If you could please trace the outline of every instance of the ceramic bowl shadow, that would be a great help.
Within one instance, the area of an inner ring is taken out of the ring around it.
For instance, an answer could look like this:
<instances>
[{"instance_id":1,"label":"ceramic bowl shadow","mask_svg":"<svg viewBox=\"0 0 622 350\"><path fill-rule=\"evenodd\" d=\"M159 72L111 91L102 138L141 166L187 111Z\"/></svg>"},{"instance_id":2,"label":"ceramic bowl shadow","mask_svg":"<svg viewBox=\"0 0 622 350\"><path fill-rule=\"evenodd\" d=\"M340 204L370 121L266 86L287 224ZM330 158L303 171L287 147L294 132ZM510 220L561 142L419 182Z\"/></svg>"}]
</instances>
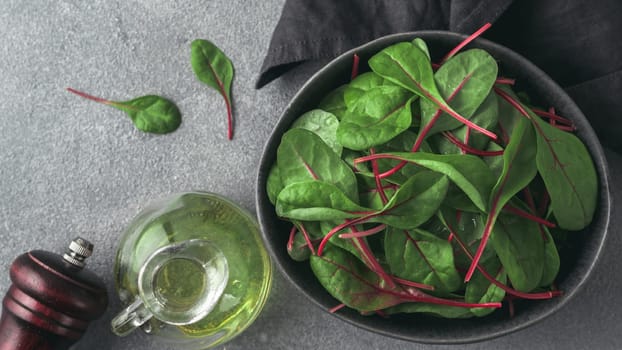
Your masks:
<instances>
[{"instance_id":1,"label":"ceramic bowl shadow","mask_svg":"<svg viewBox=\"0 0 622 350\"><path fill-rule=\"evenodd\" d=\"M601 252L607 233L611 208L611 200L608 169L602 148L595 133L584 115L562 88L531 62L509 49L479 37L465 48L483 48L498 60L500 74L516 79L515 91L526 91L535 104L543 106L554 106L558 114L572 120L578 128L577 135L586 145L593 158L599 178L599 196L598 207L593 221L584 231L571 233L570 248L562 256L562 267L556 281L558 288L564 292L563 296L543 301L515 301L515 313L512 318L505 307L483 318L459 319L444 319L421 314L400 314L385 318L377 316L363 316L353 310L346 308L336 312L334 316L364 329L400 339L424 343L445 344L470 343L498 337L530 326L559 310L584 286ZM285 249L291 224L278 218L266 192L266 182L270 169L276 158L276 151L282 137L296 118L317 106L320 100L329 92L350 80L354 52L360 57L360 72L368 70L366 63L369 58L382 49L392 44L420 37L428 44L433 60L437 60L466 37L459 34L441 31L419 31L385 36L342 54L322 68L304 84L285 109L264 148L257 177L256 207L264 241L274 260L287 279L312 301L324 310L328 310L340 303L323 288L312 273L308 262L297 262L291 259Z\"/></svg>"}]
</instances>

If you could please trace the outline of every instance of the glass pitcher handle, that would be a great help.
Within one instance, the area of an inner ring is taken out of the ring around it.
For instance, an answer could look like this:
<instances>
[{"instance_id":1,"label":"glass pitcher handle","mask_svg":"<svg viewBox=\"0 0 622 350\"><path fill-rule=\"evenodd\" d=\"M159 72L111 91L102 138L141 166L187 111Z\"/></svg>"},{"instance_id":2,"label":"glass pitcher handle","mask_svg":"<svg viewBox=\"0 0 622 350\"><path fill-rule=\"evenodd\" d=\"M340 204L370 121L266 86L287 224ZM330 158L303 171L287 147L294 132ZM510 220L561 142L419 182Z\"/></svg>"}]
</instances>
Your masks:
<instances>
[{"instance_id":1,"label":"glass pitcher handle","mask_svg":"<svg viewBox=\"0 0 622 350\"><path fill-rule=\"evenodd\" d=\"M128 306L112 319L111 326L113 333L119 336L123 336L127 335L148 321L153 315L145 306L140 298L136 298L135 301Z\"/></svg>"}]
</instances>

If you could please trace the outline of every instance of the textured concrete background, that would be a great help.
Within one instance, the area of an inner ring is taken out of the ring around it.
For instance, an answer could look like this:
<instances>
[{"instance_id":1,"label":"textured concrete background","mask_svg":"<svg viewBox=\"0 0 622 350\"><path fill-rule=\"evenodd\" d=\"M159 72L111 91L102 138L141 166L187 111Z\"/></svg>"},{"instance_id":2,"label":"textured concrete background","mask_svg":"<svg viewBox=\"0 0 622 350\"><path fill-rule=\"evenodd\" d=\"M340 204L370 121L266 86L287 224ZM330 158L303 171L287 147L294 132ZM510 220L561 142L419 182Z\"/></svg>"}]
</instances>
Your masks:
<instances>
[{"instance_id":1,"label":"textured concrete background","mask_svg":"<svg viewBox=\"0 0 622 350\"><path fill-rule=\"evenodd\" d=\"M0 0L0 238L0 294L9 287L8 266L16 255L31 249L62 250L75 235L82 235L94 242L96 249L88 265L108 283L111 301L108 313L92 325L76 349L174 349L136 334L120 339L110 333L108 323L119 307L113 288L112 265L118 237L135 214L149 202L173 192L197 189L220 193L254 212L255 175L263 145L285 104L319 64L307 64L257 92L252 87L285 0L255 1L174 1L162 0L90 1L68 0ZM529 329L492 341L457 347L413 344L365 332L335 319L308 302L277 272L271 297L262 315L245 333L222 348L231 349L579 349L622 349L622 304L616 299L622 286L619 270L622 260L619 250L622 241L616 234L620 219L614 218L610 241L588 287L559 313ZM146 94L159 94L176 101L183 114L183 124L177 132L162 137L138 132L121 111L78 98L63 90L69 86L112 100L124 100ZM234 141L226 141L225 105L219 95L195 80L189 64L189 43L197 37L212 40L233 60L236 71L233 90L236 120ZM622 174L620 157L609 153L614 179ZM614 189L620 192L621 180L614 180Z\"/></svg>"}]
</instances>

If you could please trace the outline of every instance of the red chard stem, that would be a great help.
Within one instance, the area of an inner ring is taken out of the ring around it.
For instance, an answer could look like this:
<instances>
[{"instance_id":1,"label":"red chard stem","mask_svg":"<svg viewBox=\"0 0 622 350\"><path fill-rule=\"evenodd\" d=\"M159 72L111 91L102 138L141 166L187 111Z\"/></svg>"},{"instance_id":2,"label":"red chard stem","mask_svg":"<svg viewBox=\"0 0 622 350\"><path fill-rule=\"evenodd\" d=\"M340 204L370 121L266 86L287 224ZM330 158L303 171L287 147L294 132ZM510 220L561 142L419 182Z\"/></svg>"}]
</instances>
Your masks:
<instances>
[{"instance_id":1,"label":"red chard stem","mask_svg":"<svg viewBox=\"0 0 622 350\"><path fill-rule=\"evenodd\" d=\"M448 53L446 55L441 61L441 64L448 60L448 59L452 57L465 46L485 32L485 31L491 27L491 23L486 23L486 24L465 39L455 47Z\"/></svg>"},{"instance_id":2,"label":"red chard stem","mask_svg":"<svg viewBox=\"0 0 622 350\"><path fill-rule=\"evenodd\" d=\"M345 307L346 305L342 303L342 304L337 305L334 307L328 310L329 313L334 313L341 309Z\"/></svg>"},{"instance_id":3,"label":"red chard stem","mask_svg":"<svg viewBox=\"0 0 622 350\"><path fill-rule=\"evenodd\" d=\"M109 105L114 105L114 102L85 93L74 89L69 87L66 90L77 95L89 100L91 100L95 102L104 104Z\"/></svg>"},{"instance_id":4,"label":"red chard stem","mask_svg":"<svg viewBox=\"0 0 622 350\"><path fill-rule=\"evenodd\" d=\"M353 62L351 74L351 78L352 80L354 79L358 76L359 64L359 56L355 53L353 56Z\"/></svg>"}]
</instances>

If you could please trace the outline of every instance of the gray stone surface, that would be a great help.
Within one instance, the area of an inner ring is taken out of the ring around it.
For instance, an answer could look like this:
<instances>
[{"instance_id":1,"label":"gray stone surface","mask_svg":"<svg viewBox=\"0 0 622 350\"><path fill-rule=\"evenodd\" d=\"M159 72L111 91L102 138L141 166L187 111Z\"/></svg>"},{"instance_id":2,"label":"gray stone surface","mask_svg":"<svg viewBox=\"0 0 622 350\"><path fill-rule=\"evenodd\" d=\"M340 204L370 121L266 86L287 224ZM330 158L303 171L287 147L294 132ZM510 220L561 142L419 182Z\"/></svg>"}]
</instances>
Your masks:
<instances>
[{"instance_id":1,"label":"gray stone surface","mask_svg":"<svg viewBox=\"0 0 622 350\"><path fill-rule=\"evenodd\" d=\"M79 234L94 241L96 249L88 265L107 281L112 301L107 314L95 323L75 349L175 349L136 334L120 339L111 334L108 324L118 306L111 273L118 236L135 214L149 202L173 192L196 189L220 193L254 212L255 176L263 144L290 97L319 65L314 63L299 68L261 90L252 88L284 0L256 1L170 1L166 0L86 1L0 0L0 202L0 291L3 295L9 286L8 267L15 256L32 248L62 251L69 240ZM528 329L496 340L457 347L414 344L380 336L347 325L313 306L277 272L271 296L262 315L246 332L221 349L533 349L622 349L622 304L616 299L622 286L619 270L622 261L617 226L621 223L617 209L609 243L590 283L563 311ZM69 86L109 99L122 100L145 94L161 94L177 102L185 119L177 132L162 137L138 132L121 111L84 100L63 90ZM236 118L234 141L226 141L225 105L219 95L196 81L189 65L189 43L196 38L212 39L233 60L236 70L233 92ZM609 153L618 204L622 158Z\"/></svg>"}]
</instances>

